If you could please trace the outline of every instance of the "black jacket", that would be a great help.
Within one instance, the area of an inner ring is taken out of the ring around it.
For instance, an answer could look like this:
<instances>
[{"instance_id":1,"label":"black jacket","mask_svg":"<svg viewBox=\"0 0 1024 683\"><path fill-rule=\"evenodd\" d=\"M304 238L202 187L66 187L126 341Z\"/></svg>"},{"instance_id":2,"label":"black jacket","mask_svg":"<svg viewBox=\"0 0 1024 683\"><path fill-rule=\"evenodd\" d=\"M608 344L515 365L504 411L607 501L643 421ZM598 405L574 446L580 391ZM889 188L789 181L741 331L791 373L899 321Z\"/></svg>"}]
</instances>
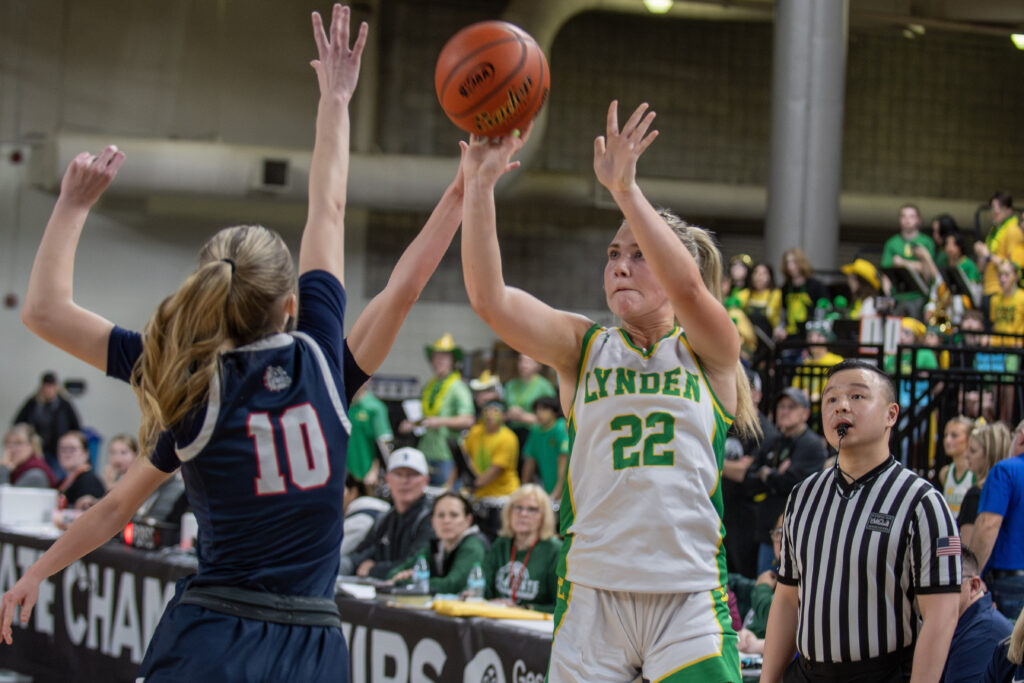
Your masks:
<instances>
[{"instance_id":1,"label":"black jacket","mask_svg":"<svg viewBox=\"0 0 1024 683\"><path fill-rule=\"evenodd\" d=\"M368 559L375 561L369 576L382 579L386 578L391 569L428 544L434 536L431 521L432 500L424 494L403 514L393 508L380 518L351 556L354 569Z\"/></svg>"}]
</instances>

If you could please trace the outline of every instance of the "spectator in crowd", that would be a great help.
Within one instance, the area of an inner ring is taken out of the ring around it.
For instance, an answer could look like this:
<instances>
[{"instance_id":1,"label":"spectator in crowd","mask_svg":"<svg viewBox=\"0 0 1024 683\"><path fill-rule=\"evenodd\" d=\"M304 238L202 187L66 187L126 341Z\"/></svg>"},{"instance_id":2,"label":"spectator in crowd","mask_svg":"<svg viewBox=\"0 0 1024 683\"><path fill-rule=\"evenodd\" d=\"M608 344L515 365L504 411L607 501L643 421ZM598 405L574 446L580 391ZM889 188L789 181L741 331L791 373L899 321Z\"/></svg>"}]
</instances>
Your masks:
<instances>
[{"instance_id":1,"label":"spectator in crowd","mask_svg":"<svg viewBox=\"0 0 1024 683\"><path fill-rule=\"evenodd\" d=\"M48 371L42 375L40 386L36 393L25 402L14 419L14 423L26 423L31 425L42 440L42 449L47 463L58 479L63 477L64 473L60 468L57 456L57 444L60 437L70 431L79 430L81 426L78 414L66 393L60 388L55 373Z\"/></svg>"},{"instance_id":2,"label":"spectator in crowd","mask_svg":"<svg viewBox=\"0 0 1024 683\"><path fill-rule=\"evenodd\" d=\"M369 381L357 391L349 408L348 414L352 427L348 443L346 461L346 471L357 479L366 483L367 489L372 492L379 483L380 464L387 461L393 441L393 435L387 406L372 393Z\"/></svg>"},{"instance_id":3,"label":"spectator in crowd","mask_svg":"<svg viewBox=\"0 0 1024 683\"><path fill-rule=\"evenodd\" d=\"M981 277L974 262L966 256L967 250L967 242L963 234L958 231L945 236L941 250L933 263L922 251L922 260L926 263L927 278L932 279L928 299L923 312L924 319L946 319L953 324L958 324L962 321L964 312L975 306L974 294L980 294ZM947 280L949 272L954 270L959 272L959 278L970 287L976 287L979 292L970 292L954 295L950 284Z\"/></svg>"},{"instance_id":4,"label":"spectator in crowd","mask_svg":"<svg viewBox=\"0 0 1024 683\"><path fill-rule=\"evenodd\" d=\"M785 511L778 582L769 615L761 679L763 683L786 681L871 681L875 683L906 681L913 670L914 681L938 681L955 627L961 579L960 551L955 523L939 491L897 462L889 450L889 440L900 410L890 377L870 363L852 358L832 368L822 398L824 436L839 455L834 467L806 479L793 489Z\"/></svg>"},{"instance_id":5,"label":"spectator in crowd","mask_svg":"<svg viewBox=\"0 0 1024 683\"><path fill-rule=\"evenodd\" d=\"M992 323L992 345L1004 347L1009 346L1020 346L1024 332L1024 290L1018 289L1019 267L1009 260L1004 260L997 266L997 275L999 286L999 292L991 296L989 317ZM1012 420L1015 389L1014 384L1007 382L1002 384L999 405L999 418L1005 421ZM1005 353L1004 358L1004 367L1009 372L1018 372L1020 356L1016 353ZM1015 336L1003 337L1002 334Z\"/></svg>"},{"instance_id":6,"label":"spectator in crowd","mask_svg":"<svg viewBox=\"0 0 1024 683\"><path fill-rule=\"evenodd\" d=\"M816 404L820 399L821 391L824 385L824 379L827 369L842 361L843 357L829 350L827 344L836 340L831 327L831 321L814 321L807 323L806 338L807 344L806 353L792 381L792 386L800 389L806 392L811 402Z\"/></svg>"},{"instance_id":7,"label":"spectator in crowd","mask_svg":"<svg viewBox=\"0 0 1024 683\"><path fill-rule=\"evenodd\" d=\"M480 420L468 432L463 447L476 476L472 484L474 499L477 503L477 521L484 533L490 537L496 533L500 524L500 513L506 502L506 497L520 487L520 481L518 471L519 443L515 433L504 424L504 405L499 401L493 401L484 406Z\"/></svg>"},{"instance_id":8,"label":"spectator in crowd","mask_svg":"<svg viewBox=\"0 0 1024 683\"><path fill-rule=\"evenodd\" d=\"M879 310L875 300L881 295L882 284L876 267L865 259L859 258L842 266L841 271L847 275L847 281L851 294L851 299L846 315L849 319L858 320L862 317L876 314Z\"/></svg>"},{"instance_id":9,"label":"spectator in crowd","mask_svg":"<svg viewBox=\"0 0 1024 683\"><path fill-rule=\"evenodd\" d=\"M925 379L913 379L927 374L927 370L933 370L939 368L938 359L933 349L920 346L927 331L926 326L919 319L904 316L901 320L899 343L900 347L919 347L917 348L903 348L896 354L886 356L883 365L888 374L895 374L898 360L899 373L902 378L899 382L899 405L907 418L911 412L918 414L924 411L930 383Z\"/></svg>"},{"instance_id":10,"label":"spectator in crowd","mask_svg":"<svg viewBox=\"0 0 1024 683\"><path fill-rule=\"evenodd\" d=\"M1014 624L995 608L992 595L985 592L985 585L982 580L978 559L969 547L962 545L962 579L959 602L959 616L950 646L944 673L941 679L942 683L975 683L985 672L992 658L992 654L999 642L1010 635Z\"/></svg>"},{"instance_id":11,"label":"spectator in crowd","mask_svg":"<svg viewBox=\"0 0 1024 683\"><path fill-rule=\"evenodd\" d=\"M371 495L365 480L360 480L347 471L345 482L343 502L343 511L344 515L342 543L340 547L340 554L343 558L356 550L369 533L375 524L391 507L387 502Z\"/></svg>"},{"instance_id":12,"label":"spectator in crowd","mask_svg":"<svg viewBox=\"0 0 1024 683\"><path fill-rule=\"evenodd\" d=\"M1001 641L996 648L983 679L983 683L1012 683L1024 680L1024 611L1017 619L1011 636Z\"/></svg>"},{"instance_id":13,"label":"spectator in crowd","mask_svg":"<svg viewBox=\"0 0 1024 683\"><path fill-rule=\"evenodd\" d=\"M108 446L108 458L102 473L103 483L107 490L111 489L127 471L138 455L138 446L136 438L128 434L118 434L110 439Z\"/></svg>"},{"instance_id":14,"label":"spectator in crowd","mask_svg":"<svg viewBox=\"0 0 1024 683\"><path fill-rule=\"evenodd\" d=\"M536 423L536 417L533 412L534 401L541 397L556 397L555 386L540 372L541 364L525 354L519 353L517 363L517 376L505 383L504 394L507 409L508 425L515 433L520 443L524 443L530 427Z\"/></svg>"},{"instance_id":15,"label":"spectator in crowd","mask_svg":"<svg viewBox=\"0 0 1024 683\"><path fill-rule=\"evenodd\" d=\"M939 471L938 482L951 512L955 515L959 514L965 494L975 484L976 478L968 465L967 452L971 432L975 426L975 420L960 414L948 420L944 426L943 450L950 462L943 466Z\"/></svg>"},{"instance_id":16,"label":"spectator in crowd","mask_svg":"<svg viewBox=\"0 0 1024 683\"><path fill-rule=\"evenodd\" d=\"M389 457L388 468L385 479L392 496L393 508L378 520L370 532L350 555L341 558L340 573L385 579L393 568L410 557L417 549L424 547L433 536L430 521L431 503L425 492L429 477L429 471L425 455L417 449L408 447L395 450Z\"/></svg>"},{"instance_id":17,"label":"spectator in crowd","mask_svg":"<svg viewBox=\"0 0 1024 683\"><path fill-rule=\"evenodd\" d=\"M505 395L505 391L501 384L501 379L489 370L485 369L479 377L469 380L469 387L473 392L473 405L476 406L476 414L478 419L483 411L485 406L492 401L500 401L504 399Z\"/></svg>"},{"instance_id":18,"label":"spectator in crowd","mask_svg":"<svg viewBox=\"0 0 1024 683\"><path fill-rule=\"evenodd\" d=\"M400 433L411 433L417 425L427 430L419 440L418 447L425 455L430 467L430 485L450 487L456 478L451 450L461 431L468 429L473 425L475 419L471 392L454 365L462 360L463 353L461 348L455 344L451 334L446 333L433 344L426 347L427 356L435 374L423 389L422 396L423 418L415 425L408 420L403 420L399 427Z\"/></svg>"},{"instance_id":19,"label":"spectator in crowd","mask_svg":"<svg viewBox=\"0 0 1024 683\"><path fill-rule=\"evenodd\" d=\"M89 459L88 440L82 432L75 430L63 434L58 441L57 451L60 465L65 474L57 488L63 495L67 506L79 511L87 509L106 493L106 489L99 477L93 471Z\"/></svg>"},{"instance_id":20,"label":"spectator in crowd","mask_svg":"<svg viewBox=\"0 0 1024 683\"><path fill-rule=\"evenodd\" d=\"M3 454L0 460L0 484L10 484L15 486L37 488L55 488L58 480L46 463L42 453L41 440L32 427L26 423L16 423L5 433L3 441Z\"/></svg>"},{"instance_id":21,"label":"spectator in crowd","mask_svg":"<svg viewBox=\"0 0 1024 683\"><path fill-rule=\"evenodd\" d=\"M486 582L485 597L509 604L551 613L554 609L557 593L556 565L560 556L561 543L555 534L555 519L550 499L541 487L534 484L525 484L513 493L501 514L501 529L484 560L483 569Z\"/></svg>"},{"instance_id":22,"label":"spectator in crowd","mask_svg":"<svg viewBox=\"0 0 1024 683\"><path fill-rule=\"evenodd\" d=\"M435 500L432 508L431 523L435 537L406 560L393 569L390 577L393 582L406 581L412 578L414 564L420 555L426 558L430 572L429 589L431 594L458 594L465 588L470 572L474 565L483 564L488 547L487 539L473 522L472 508L469 500L457 492L446 492Z\"/></svg>"},{"instance_id":23,"label":"spectator in crowd","mask_svg":"<svg viewBox=\"0 0 1024 683\"><path fill-rule=\"evenodd\" d=\"M1004 367L1003 354L993 353L976 349L988 346L988 336L984 334L987 316L981 311L976 309L966 310L953 342L962 344L963 349L954 351L951 355L950 366L956 368L968 368L982 372L1002 371ZM983 417L988 421L995 421L994 398L992 387L988 383L990 379L983 381L973 382L962 388L962 412L971 418Z\"/></svg>"},{"instance_id":24,"label":"spectator in crowd","mask_svg":"<svg viewBox=\"0 0 1024 683\"><path fill-rule=\"evenodd\" d=\"M991 469L1008 455L1012 439L1009 429L1001 421L976 426L970 434L966 456L968 466L975 476L975 483L964 495L958 517L958 524L960 528L960 534L965 544L975 548L981 548L973 536L975 523L977 519L983 486Z\"/></svg>"},{"instance_id":25,"label":"spectator in crowd","mask_svg":"<svg viewBox=\"0 0 1024 683\"><path fill-rule=\"evenodd\" d=\"M561 415L561 409L558 398L546 396L534 400L533 409L538 422L531 427L522 451L524 458L523 483L534 483L535 476L539 473L541 483L546 493L556 502L561 501L569 457L569 438L565 420Z\"/></svg>"},{"instance_id":26,"label":"spectator in crowd","mask_svg":"<svg viewBox=\"0 0 1024 683\"><path fill-rule=\"evenodd\" d=\"M985 480L971 544L976 548L978 563L984 569L987 584L1000 611L1012 619L1017 617L1024 603L1024 505L1024 420L1016 428L1006 453L1007 457L994 465Z\"/></svg>"},{"instance_id":27,"label":"spectator in crowd","mask_svg":"<svg viewBox=\"0 0 1024 683\"><path fill-rule=\"evenodd\" d=\"M728 276L723 286L724 298L733 297L743 300L749 296L751 271L753 267L753 259L747 254L741 253L733 256L730 260L729 265Z\"/></svg>"},{"instance_id":28,"label":"spectator in crowd","mask_svg":"<svg viewBox=\"0 0 1024 683\"><path fill-rule=\"evenodd\" d=\"M804 392L794 387L788 387L781 392L775 404L775 425L778 431L778 436L761 444L746 474L744 485L748 496L755 501L755 516L754 520L759 548L757 572L758 576L772 567L776 556L771 535L778 517L784 510L789 492L803 479L822 470L826 455L820 436L807 427L811 404Z\"/></svg>"},{"instance_id":29,"label":"spectator in crowd","mask_svg":"<svg viewBox=\"0 0 1024 683\"><path fill-rule=\"evenodd\" d=\"M764 333L765 338L770 338L774 329L780 325L782 309L782 292L776 285L773 269L768 263L760 262L754 265L751 271L749 289L739 291L736 295L750 322Z\"/></svg>"},{"instance_id":30,"label":"spectator in crowd","mask_svg":"<svg viewBox=\"0 0 1024 683\"><path fill-rule=\"evenodd\" d=\"M828 291L824 284L813 276L813 267L800 247L793 247L783 252L782 263L784 282L781 289L783 306L783 316L774 333L775 339L804 340L805 323L811 316L817 301L828 296Z\"/></svg>"},{"instance_id":31,"label":"spectator in crowd","mask_svg":"<svg viewBox=\"0 0 1024 683\"><path fill-rule=\"evenodd\" d=\"M954 218L948 214L941 214L933 219L931 224L932 236L935 248L935 253L934 264L940 271L950 265L958 262L955 260L951 260L948 252L944 250L947 240L951 236L960 236L961 234L958 226Z\"/></svg>"},{"instance_id":32,"label":"spectator in crowd","mask_svg":"<svg viewBox=\"0 0 1024 683\"><path fill-rule=\"evenodd\" d=\"M903 267L915 272L923 278L926 276L924 263L917 247L926 251L930 261L934 260L936 248L931 237L920 232L921 218L918 208L910 204L905 204L899 208L899 232L885 242L880 262L881 268ZM920 319L925 302L924 295L918 292L897 292L892 295L897 303L895 312L900 315L912 317Z\"/></svg>"},{"instance_id":33,"label":"spectator in crowd","mask_svg":"<svg viewBox=\"0 0 1024 683\"><path fill-rule=\"evenodd\" d=\"M992 227L983 242L976 242L974 248L978 263L978 268L982 271L984 296L990 297L998 294L1001 290L998 277L998 267L1005 262L1012 262L1018 265L1024 264L1024 236L1013 208L1012 196L1006 191L996 191L990 199Z\"/></svg>"},{"instance_id":34,"label":"spectator in crowd","mask_svg":"<svg viewBox=\"0 0 1024 683\"><path fill-rule=\"evenodd\" d=\"M760 407L763 397L761 376L747 368L746 373L749 381L752 402L757 407L760 433L742 438L732 427L726 440L724 460L722 468L723 524L726 530L725 543L728 571L753 580L757 577L757 559L759 546L756 528L751 522L755 517L755 502L747 496L743 483L747 473L761 444L772 440L780 434L771 419L761 411Z\"/></svg>"},{"instance_id":35,"label":"spectator in crowd","mask_svg":"<svg viewBox=\"0 0 1024 683\"><path fill-rule=\"evenodd\" d=\"M777 583L777 564L781 550L781 546L783 515L781 513L776 520L771 531L772 545L775 557L771 567L758 575L756 581L735 575L729 575L729 586L737 597L737 601L743 614L741 626L738 630L738 647L741 652L749 654L762 654L764 650L764 640L771 603Z\"/></svg>"}]
</instances>

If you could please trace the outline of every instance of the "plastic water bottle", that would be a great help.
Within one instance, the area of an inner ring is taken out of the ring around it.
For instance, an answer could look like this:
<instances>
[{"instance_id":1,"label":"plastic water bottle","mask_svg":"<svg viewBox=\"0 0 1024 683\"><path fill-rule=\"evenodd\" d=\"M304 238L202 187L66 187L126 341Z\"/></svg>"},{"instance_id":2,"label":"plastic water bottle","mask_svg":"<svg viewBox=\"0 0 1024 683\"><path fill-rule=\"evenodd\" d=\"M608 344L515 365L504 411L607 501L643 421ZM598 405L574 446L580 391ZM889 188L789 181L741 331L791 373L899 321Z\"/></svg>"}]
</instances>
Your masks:
<instances>
[{"instance_id":1,"label":"plastic water bottle","mask_svg":"<svg viewBox=\"0 0 1024 683\"><path fill-rule=\"evenodd\" d=\"M467 581L466 592L468 600L482 600L484 596L485 580L480 563L475 563L470 572Z\"/></svg>"},{"instance_id":2,"label":"plastic water bottle","mask_svg":"<svg viewBox=\"0 0 1024 683\"><path fill-rule=\"evenodd\" d=\"M429 585L430 573L426 558L420 554L415 563L413 569L412 586L416 591L429 592Z\"/></svg>"}]
</instances>

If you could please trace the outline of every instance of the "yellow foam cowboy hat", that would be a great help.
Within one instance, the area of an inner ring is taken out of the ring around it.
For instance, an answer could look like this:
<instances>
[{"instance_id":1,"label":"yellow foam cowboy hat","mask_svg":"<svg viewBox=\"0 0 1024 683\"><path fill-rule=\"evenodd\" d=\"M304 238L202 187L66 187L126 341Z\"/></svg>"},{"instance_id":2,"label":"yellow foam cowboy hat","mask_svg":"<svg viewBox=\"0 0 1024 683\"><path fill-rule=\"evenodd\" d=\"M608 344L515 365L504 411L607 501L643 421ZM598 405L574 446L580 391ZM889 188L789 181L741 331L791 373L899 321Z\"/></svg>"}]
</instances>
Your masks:
<instances>
[{"instance_id":1,"label":"yellow foam cowboy hat","mask_svg":"<svg viewBox=\"0 0 1024 683\"><path fill-rule=\"evenodd\" d=\"M472 379L469 383L471 390L479 392L488 389L494 389L501 390L501 386L500 379L488 369L484 369L478 378Z\"/></svg>"},{"instance_id":2,"label":"yellow foam cowboy hat","mask_svg":"<svg viewBox=\"0 0 1024 683\"><path fill-rule=\"evenodd\" d=\"M424 346L428 361L434 352L445 352L452 353L456 362L462 361L463 356L463 352L462 348L456 345L452 336L450 333L446 333L431 345Z\"/></svg>"},{"instance_id":3,"label":"yellow foam cowboy hat","mask_svg":"<svg viewBox=\"0 0 1024 683\"><path fill-rule=\"evenodd\" d=\"M863 258L858 258L853 262L842 266L841 271L845 274L853 274L862 278L876 290L881 290L881 285L877 270L873 264Z\"/></svg>"}]
</instances>

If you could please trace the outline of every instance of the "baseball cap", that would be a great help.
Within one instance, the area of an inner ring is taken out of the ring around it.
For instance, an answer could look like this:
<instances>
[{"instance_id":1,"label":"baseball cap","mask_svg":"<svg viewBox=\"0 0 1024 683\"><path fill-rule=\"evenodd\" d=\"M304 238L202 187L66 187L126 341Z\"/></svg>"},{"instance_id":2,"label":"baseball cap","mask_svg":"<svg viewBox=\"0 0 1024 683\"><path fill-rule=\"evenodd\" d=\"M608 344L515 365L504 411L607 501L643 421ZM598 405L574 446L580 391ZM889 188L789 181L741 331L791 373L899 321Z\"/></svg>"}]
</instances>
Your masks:
<instances>
[{"instance_id":1,"label":"baseball cap","mask_svg":"<svg viewBox=\"0 0 1024 683\"><path fill-rule=\"evenodd\" d=\"M57 378L56 374L52 371L47 371L42 374L41 379L41 384L57 384Z\"/></svg>"},{"instance_id":2,"label":"baseball cap","mask_svg":"<svg viewBox=\"0 0 1024 683\"><path fill-rule=\"evenodd\" d=\"M406 468L411 469L422 475L428 475L429 472L425 456L420 450L410 447L403 447L393 452L388 461L388 473L399 468Z\"/></svg>"},{"instance_id":3,"label":"baseball cap","mask_svg":"<svg viewBox=\"0 0 1024 683\"><path fill-rule=\"evenodd\" d=\"M808 397L800 388L790 386L784 389L780 392L776 400L776 403L783 398L789 398L803 408L810 408L810 401Z\"/></svg>"}]
</instances>

